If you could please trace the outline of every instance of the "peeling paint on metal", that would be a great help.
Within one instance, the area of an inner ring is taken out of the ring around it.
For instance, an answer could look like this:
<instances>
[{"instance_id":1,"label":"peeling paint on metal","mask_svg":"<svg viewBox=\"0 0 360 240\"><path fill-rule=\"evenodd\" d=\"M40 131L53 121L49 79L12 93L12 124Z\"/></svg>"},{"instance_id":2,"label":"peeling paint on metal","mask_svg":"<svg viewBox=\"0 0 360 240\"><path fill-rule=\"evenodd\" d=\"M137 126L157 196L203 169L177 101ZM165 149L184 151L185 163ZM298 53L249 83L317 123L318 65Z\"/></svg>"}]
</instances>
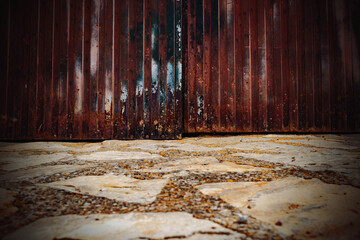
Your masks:
<instances>
[{"instance_id":1,"label":"peeling paint on metal","mask_svg":"<svg viewBox=\"0 0 360 240\"><path fill-rule=\"evenodd\" d=\"M74 108L75 114L76 114L80 113L82 110L83 90L82 92L83 86L82 82L83 80L83 75L82 62L82 58L81 56L77 56L75 62L75 87L77 94L75 94L76 99L75 100L75 110Z\"/></svg>"}]
</instances>

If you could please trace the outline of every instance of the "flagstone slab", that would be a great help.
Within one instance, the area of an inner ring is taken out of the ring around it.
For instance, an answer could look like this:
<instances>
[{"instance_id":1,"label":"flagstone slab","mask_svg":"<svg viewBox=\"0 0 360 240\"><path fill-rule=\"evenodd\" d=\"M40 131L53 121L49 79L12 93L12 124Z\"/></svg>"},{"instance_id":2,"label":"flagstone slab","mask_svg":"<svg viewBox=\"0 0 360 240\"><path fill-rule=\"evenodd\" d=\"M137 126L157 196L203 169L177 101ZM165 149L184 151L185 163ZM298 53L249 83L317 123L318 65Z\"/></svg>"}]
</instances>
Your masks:
<instances>
[{"instance_id":1,"label":"flagstone slab","mask_svg":"<svg viewBox=\"0 0 360 240\"><path fill-rule=\"evenodd\" d=\"M161 156L157 154L153 154L146 152L133 152L113 151L103 151L101 152L96 152L89 154L77 155L77 157L75 157L79 160L92 161L100 160L99 161L105 160L104 161L108 160L111 161L134 160L140 160L147 159L145 160L153 159L157 159L162 158Z\"/></svg>"},{"instance_id":2,"label":"flagstone slab","mask_svg":"<svg viewBox=\"0 0 360 240\"><path fill-rule=\"evenodd\" d=\"M190 143L177 141L178 142L172 141L174 142L155 142L140 144L129 146L129 148L145 150L155 152L162 152L166 151L173 150L188 152L203 152L201 153L222 150L219 148L211 148L206 146L202 146L198 144L194 143Z\"/></svg>"},{"instance_id":3,"label":"flagstone slab","mask_svg":"<svg viewBox=\"0 0 360 240\"><path fill-rule=\"evenodd\" d=\"M168 180L167 178L150 180L140 180L133 178L120 175L121 176L109 175L103 175L101 176L82 176L69 179L63 181L59 181L40 185L53 188L66 190L66 191L107 198L119 201L132 202L144 204L148 204L154 201Z\"/></svg>"},{"instance_id":4,"label":"flagstone slab","mask_svg":"<svg viewBox=\"0 0 360 240\"><path fill-rule=\"evenodd\" d=\"M354 169L354 168L358 169L360 174L360 160L358 157L358 153L354 152L348 152L340 150L315 150L311 148L299 147L289 146L291 147L279 149L268 148L268 151L263 151L259 150L251 152L241 152L233 154L233 156L240 156L246 158L253 158L259 160L281 163L299 166L311 170L322 170L334 168L335 169L340 170L339 167L342 169L350 168Z\"/></svg>"},{"instance_id":5,"label":"flagstone slab","mask_svg":"<svg viewBox=\"0 0 360 240\"><path fill-rule=\"evenodd\" d=\"M360 139L358 135L345 135L325 134L309 135L311 134L300 135L296 135L290 134L282 135L270 134L265 136L266 138L276 142L284 143L290 145L299 146L303 145L304 146L310 146L318 148L327 148L338 149L349 150L358 149L360 145Z\"/></svg>"},{"instance_id":6,"label":"flagstone slab","mask_svg":"<svg viewBox=\"0 0 360 240\"><path fill-rule=\"evenodd\" d=\"M221 162L214 157L195 157L191 158L181 158L177 159L156 164L152 167L147 169L143 169L140 171L151 172L168 172L181 171L200 172L204 173L209 172L237 172L256 171L265 170L262 168L253 167L248 165L239 165L232 162Z\"/></svg>"},{"instance_id":7,"label":"flagstone slab","mask_svg":"<svg viewBox=\"0 0 360 240\"><path fill-rule=\"evenodd\" d=\"M215 136L206 136L195 138L184 139L183 141L189 144L195 144L212 148L217 147L239 149L258 149L264 146L272 146L279 147L288 145L321 148L351 150L358 149L360 145L360 138L358 134L351 135L315 134L268 134L266 135L249 135L227 136L213 137Z\"/></svg>"},{"instance_id":8,"label":"flagstone slab","mask_svg":"<svg viewBox=\"0 0 360 240\"><path fill-rule=\"evenodd\" d=\"M246 214L250 215L275 227L282 233L286 235L294 235L298 238L305 239L311 238L324 239L338 239L342 237L345 239L357 239L360 235L360 189L353 186L328 184L324 183L317 179L307 180L293 177L289 177L284 179L268 182L248 182L216 183L204 184L197 187L204 194L220 197L225 201L240 209Z\"/></svg>"},{"instance_id":9,"label":"flagstone slab","mask_svg":"<svg viewBox=\"0 0 360 240\"><path fill-rule=\"evenodd\" d=\"M72 157L72 155L67 153L52 153L54 154L50 154L28 155L23 155L4 157L0 158L1 163L0 167L4 170L10 171L13 170L35 166L47 163L68 160Z\"/></svg>"},{"instance_id":10,"label":"flagstone slab","mask_svg":"<svg viewBox=\"0 0 360 240\"><path fill-rule=\"evenodd\" d=\"M341 173L348 177L354 186L360 186L360 156L358 151L350 151L340 148L330 148L331 144L326 148L317 148L300 145L285 145L278 147L273 143L253 143L252 146L246 146L247 151L241 151L231 155L251 159L256 159L262 161L266 161L288 165L298 166L307 170L316 171L320 171L329 170ZM326 144L326 141L322 141Z\"/></svg>"},{"instance_id":11,"label":"flagstone slab","mask_svg":"<svg viewBox=\"0 0 360 240\"><path fill-rule=\"evenodd\" d=\"M245 239L244 235L225 228L217 224L207 220L196 219L191 214L183 212L170 212L166 213L138 213L116 214L105 215L103 214L97 214L85 216L73 215L67 215L40 219L5 237L4 240L26 239L31 240L66 239L110 240L145 239L219 239ZM196 236L196 238L191 237Z\"/></svg>"},{"instance_id":12,"label":"flagstone slab","mask_svg":"<svg viewBox=\"0 0 360 240\"><path fill-rule=\"evenodd\" d=\"M0 175L0 180L6 180L11 181L24 180L36 177L43 176L43 177L48 176L59 173L70 173L75 171L93 166L94 165L54 165L50 166L46 166L33 168L26 170L20 170L15 172L11 172L3 175Z\"/></svg>"},{"instance_id":13,"label":"flagstone slab","mask_svg":"<svg viewBox=\"0 0 360 240\"><path fill-rule=\"evenodd\" d=\"M146 151L156 153L167 151L173 151L196 152L208 152L221 150L221 148L213 148L196 144L196 142L188 139L181 140L164 140L160 141L150 140L141 140L129 141L111 140L107 140L102 143L103 147L107 149L115 150L124 149L124 148L137 150L142 151Z\"/></svg>"},{"instance_id":14,"label":"flagstone slab","mask_svg":"<svg viewBox=\"0 0 360 240\"><path fill-rule=\"evenodd\" d=\"M33 141L35 142L19 143L9 143L5 145L0 145L0 151L15 151L22 152L20 151L35 152L39 151L46 152L54 152L52 153L61 152L89 152L98 150L102 146L101 143L94 143L80 142L76 143L68 142L41 142Z\"/></svg>"}]
</instances>

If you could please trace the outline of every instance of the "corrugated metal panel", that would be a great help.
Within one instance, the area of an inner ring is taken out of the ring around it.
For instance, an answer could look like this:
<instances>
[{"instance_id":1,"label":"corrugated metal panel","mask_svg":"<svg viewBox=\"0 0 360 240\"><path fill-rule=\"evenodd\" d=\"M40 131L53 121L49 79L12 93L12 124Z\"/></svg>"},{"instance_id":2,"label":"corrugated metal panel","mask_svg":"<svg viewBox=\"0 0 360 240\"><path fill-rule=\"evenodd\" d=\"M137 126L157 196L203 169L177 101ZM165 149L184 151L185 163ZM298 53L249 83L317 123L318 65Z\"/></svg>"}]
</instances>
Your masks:
<instances>
[{"instance_id":1,"label":"corrugated metal panel","mask_svg":"<svg viewBox=\"0 0 360 240\"><path fill-rule=\"evenodd\" d=\"M360 102L360 59L359 54L360 30L360 3L355 0L305 0L182 0L161 0L5 0L0 2L0 27L2 34L0 45L0 139L87 139L180 138L184 126L184 132L343 132L360 130L360 108L355 104Z\"/></svg>"},{"instance_id":2,"label":"corrugated metal panel","mask_svg":"<svg viewBox=\"0 0 360 240\"><path fill-rule=\"evenodd\" d=\"M181 14L181 0L126 0L122 1L104 0L2 0L0 8L1 26L2 34L0 48L1 87L0 94L1 138L10 139L104 139L119 138L123 139L142 138L180 138L182 130L181 91Z\"/></svg>"},{"instance_id":3,"label":"corrugated metal panel","mask_svg":"<svg viewBox=\"0 0 360 240\"><path fill-rule=\"evenodd\" d=\"M359 1L353 0L346 1L338 0L236 0L185 0L184 30L188 36L184 43L184 70L186 68L184 90L184 132L337 132L360 131L360 109L357 105L360 101L360 63L359 59L360 35Z\"/></svg>"}]
</instances>

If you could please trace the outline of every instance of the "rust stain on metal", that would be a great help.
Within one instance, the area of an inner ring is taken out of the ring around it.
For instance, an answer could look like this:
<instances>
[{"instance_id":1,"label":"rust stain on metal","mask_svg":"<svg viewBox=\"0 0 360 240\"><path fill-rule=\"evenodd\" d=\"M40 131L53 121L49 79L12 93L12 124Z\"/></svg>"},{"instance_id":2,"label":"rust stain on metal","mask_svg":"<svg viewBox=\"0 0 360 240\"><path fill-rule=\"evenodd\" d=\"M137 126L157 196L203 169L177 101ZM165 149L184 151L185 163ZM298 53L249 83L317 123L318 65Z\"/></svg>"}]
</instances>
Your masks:
<instances>
[{"instance_id":1,"label":"rust stain on metal","mask_svg":"<svg viewBox=\"0 0 360 240\"><path fill-rule=\"evenodd\" d=\"M182 116L177 113L182 104L181 85L181 56L182 2L178 0L126 0L122 1L104 0L3 0L1 4L1 28L3 32L1 39L1 73L7 73L1 76L1 104L0 114L1 118L0 139L129 139L140 138L167 139L181 138L182 129Z\"/></svg>"},{"instance_id":2,"label":"rust stain on metal","mask_svg":"<svg viewBox=\"0 0 360 240\"><path fill-rule=\"evenodd\" d=\"M289 0L237 0L126 0L122 1L106 0L2 0L0 4L0 26L2 33L0 40L0 139L129 139L142 138L165 139L181 138L182 133L224 132L360 132L360 108L356 105L360 100L360 14L360 5L358 1L322 0L317 1Z\"/></svg>"},{"instance_id":3,"label":"rust stain on metal","mask_svg":"<svg viewBox=\"0 0 360 240\"><path fill-rule=\"evenodd\" d=\"M184 82L184 132L192 133L211 132L360 132L360 110L355 104L360 101L359 13L360 7L358 1L323 0L317 1L289 0L255 1L243 0L236 1L228 0L187 0L184 6L185 18L183 29L187 30L186 44L184 48L185 65Z\"/></svg>"}]
</instances>

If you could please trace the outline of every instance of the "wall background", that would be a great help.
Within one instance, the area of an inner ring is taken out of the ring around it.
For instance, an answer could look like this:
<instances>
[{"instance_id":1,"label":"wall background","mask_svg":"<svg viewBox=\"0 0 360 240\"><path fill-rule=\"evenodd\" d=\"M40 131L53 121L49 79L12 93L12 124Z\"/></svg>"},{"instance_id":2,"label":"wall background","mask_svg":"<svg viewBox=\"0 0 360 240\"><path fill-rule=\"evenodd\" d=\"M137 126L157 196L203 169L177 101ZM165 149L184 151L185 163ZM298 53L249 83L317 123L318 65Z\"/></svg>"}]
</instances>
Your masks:
<instances>
[{"instance_id":1,"label":"wall background","mask_svg":"<svg viewBox=\"0 0 360 240\"><path fill-rule=\"evenodd\" d=\"M180 44L181 24L181 1L169 0L124 0L120 1L108 0L5 0L0 3L1 28L2 32L0 53L1 85L0 94L1 138L12 139L101 139L120 138L124 139L143 138L181 138L182 117L181 104L181 48Z\"/></svg>"},{"instance_id":2,"label":"wall background","mask_svg":"<svg viewBox=\"0 0 360 240\"><path fill-rule=\"evenodd\" d=\"M351 132L360 130L360 65L359 59L360 43L360 2L355 0L213 0L184 0L185 15L184 33L187 37L184 41L185 76L184 132Z\"/></svg>"},{"instance_id":3,"label":"wall background","mask_svg":"<svg viewBox=\"0 0 360 240\"><path fill-rule=\"evenodd\" d=\"M181 133L227 132L360 132L360 126L360 25L360 1L352 0L179 0L2 0L0 4L0 28L2 32L0 40L0 139L128 139L141 138L166 139L181 138Z\"/></svg>"}]
</instances>

